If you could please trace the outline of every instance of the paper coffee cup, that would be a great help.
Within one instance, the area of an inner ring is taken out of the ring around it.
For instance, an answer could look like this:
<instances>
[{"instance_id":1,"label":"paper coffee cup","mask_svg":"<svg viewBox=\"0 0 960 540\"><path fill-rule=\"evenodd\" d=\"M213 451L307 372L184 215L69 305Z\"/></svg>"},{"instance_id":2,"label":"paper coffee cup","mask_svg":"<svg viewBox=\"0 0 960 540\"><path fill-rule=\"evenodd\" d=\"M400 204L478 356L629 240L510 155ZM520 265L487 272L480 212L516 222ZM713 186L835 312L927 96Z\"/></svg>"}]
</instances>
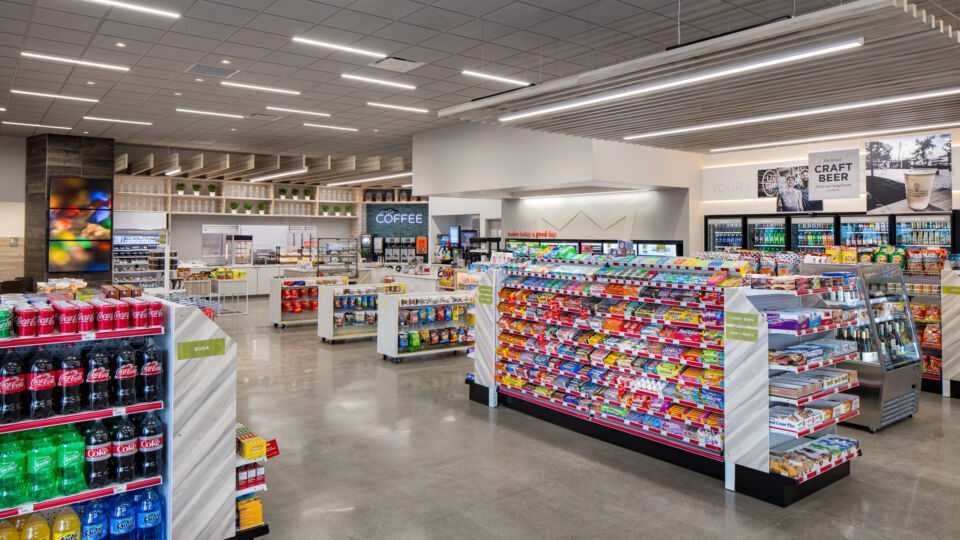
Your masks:
<instances>
[{"instance_id":1,"label":"paper coffee cup","mask_svg":"<svg viewBox=\"0 0 960 540\"><path fill-rule=\"evenodd\" d=\"M914 169L904 172L905 197L909 208L917 211L926 209L929 205L933 185L933 181L937 171L934 169Z\"/></svg>"}]
</instances>

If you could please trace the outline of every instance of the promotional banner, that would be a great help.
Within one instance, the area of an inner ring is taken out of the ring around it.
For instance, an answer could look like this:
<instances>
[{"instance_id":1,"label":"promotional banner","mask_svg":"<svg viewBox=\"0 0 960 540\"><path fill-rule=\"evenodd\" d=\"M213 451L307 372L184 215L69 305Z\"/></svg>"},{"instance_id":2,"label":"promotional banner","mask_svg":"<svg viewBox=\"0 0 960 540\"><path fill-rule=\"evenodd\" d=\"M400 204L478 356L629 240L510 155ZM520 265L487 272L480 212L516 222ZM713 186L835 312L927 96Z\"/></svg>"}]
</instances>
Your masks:
<instances>
[{"instance_id":1,"label":"promotional banner","mask_svg":"<svg viewBox=\"0 0 960 540\"><path fill-rule=\"evenodd\" d=\"M798 212L823 211L823 202L811 200L808 192L809 174L807 165L761 169L757 170L757 188L758 198L777 198L777 212L787 213Z\"/></svg>"},{"instance_id":2,"label":"promotional banner","mask_svg":"<svg viewBox=\"0 0 960 540\"><path fill-rule=\"evenodd\" d=\"M853 148L809 153L808 158L810 171L809 196L810 200L819 201L831 199L859 198L861 181L859 149Z\"/></svg>"},{"instance_id":3,"label":"promotional banner","mask_svg":"<svg viewBox=\"0 0 960 540\"><path fill-rule=\"evenodd\" d=\"M952 177L951 136L947 133L894 138L867 142L866 146L867 198L867 213L876 214L949 212L952 208Z\"/></svg>"}]
</instances>

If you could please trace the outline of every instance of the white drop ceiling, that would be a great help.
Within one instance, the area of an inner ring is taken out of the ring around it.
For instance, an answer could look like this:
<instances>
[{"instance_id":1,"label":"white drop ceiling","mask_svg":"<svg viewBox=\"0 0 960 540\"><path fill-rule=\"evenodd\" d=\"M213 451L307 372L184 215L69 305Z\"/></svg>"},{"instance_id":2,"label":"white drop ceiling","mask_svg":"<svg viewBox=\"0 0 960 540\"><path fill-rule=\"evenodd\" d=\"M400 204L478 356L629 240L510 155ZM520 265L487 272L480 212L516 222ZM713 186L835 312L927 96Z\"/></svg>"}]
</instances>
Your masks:
<instances>
[{"instance_id":1,"label":"white drop ceiling","mask_svg":"<svg viewBox=\"0 0 960 540\"><path fill-rule=\"evenodd\" d=\"M411 134L454 122L425 115L367 107L367 100L438 110L511 89L507 85L461 75L466 68L539 83L661 51L678 42L677 0L221 0L132 0L128 1L183 14L180 19L169 19L76 0L0 0L0 109L0 120L71 127L70 134L110 137L124 143L213 150L317 156L378 155L410 155ZM685 43L786 15L807 13L836 5L840 0L683 0L680 14L679 39ZM291 42L296 35L378 51L425 64L403 74L367 66L376 59ZM238 70L231 81L299 90L299 97L220 87L220 79L187 72L197 64ZM126 73L21 58L21 50L131 66ZM265 110L270 105L331 113L322 123L357 128L358 132L337 132L302 126L316 118ZM399 90L340 79L343 72L417 85L416 91ZM96 104L13 95L10 88L96 98ZM243 114L243 120L175 113L177 107ZM82 120L83 115L153 122L152 126L124 125ZM0 124L0 135L29 136L45 130ZM959 0L929 0L919 4L934 10L956 8Z\"/></svg>"}]
</instances>

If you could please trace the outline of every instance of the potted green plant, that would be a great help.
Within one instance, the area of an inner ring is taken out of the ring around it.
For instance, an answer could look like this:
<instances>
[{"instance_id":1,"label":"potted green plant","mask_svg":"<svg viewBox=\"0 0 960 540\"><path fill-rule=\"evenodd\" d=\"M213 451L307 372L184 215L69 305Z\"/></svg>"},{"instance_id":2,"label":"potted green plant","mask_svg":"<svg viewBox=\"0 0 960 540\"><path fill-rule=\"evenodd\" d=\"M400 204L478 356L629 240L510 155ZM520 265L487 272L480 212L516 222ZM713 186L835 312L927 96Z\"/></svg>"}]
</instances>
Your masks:
<instances>
[{"instance_id":1,"label":"potted green plant","mask_svg":"<svg viewBox=\"0 0 960 540\"><path fill-rule=\"evenodd\" d=\"M252 203L250 203L248 202L243 204L245 211L246 214L251 214L252 209L253 207Z\"/></svg>"},{"instance_id":2,"label":"potted green plant","mask_svg":"<svg viewBox=\"0 0 960 540\"><path fill-rule=\"evenodd\" d=\"M231 212L232 214L236 214L238 212L239 204L238 202L234 201L230 203Z\"/></svg>"},{"instance_id":3,"label":"potted green plant","mask_svg":"<svg viewBox=\"0 0 960 540\"><path fill-rule=\"evenodd\" d=\"M199 184L193 184L192 187L194 196L199 196L201 192L201 185Z\"/></svg>"},{"instance_id":4,"label":"potted green plant","mask_svg":"<svg viewBox=\"0 0 960 540\"><path fill-rule=\"evenodd\" d=\"M333 207L334 215L336 216L340 216L341 214L341 207L339 206L335 206Z\"/></svg>"},{"instance_id":5,"label":"potted green plant","mask_svg":"<svg viewBox=\"0 0 960 540\"><path fill-rule=\"evenodd\" d=\"M322 205L321 207L323 217L324 216L328 216L330 207L327 205Z\"/></svg>"},{"instance_id":6,"label":"potted green plant","mask_svg":"<svg viewBox=\"0 0 960 540\"><path fill-rule=\"evenodd\" d=\"M282 188L278 190L279 196L280 194L280 199L286 199L287 190L283 188Z\"/></svg>"},{"instance_id":7,"label":"potted green plant","mask_svg":"<svg viewBox=\"0 0 960 540\"><path fill-rule=\"evenodd\" d=\"M347 216L352 216L352 207L351 205L347 205L345 208L345 212Z\"/></svg>"},{"instance_id":8,"label":"potted green plant","mask_svg":"<svg viewBox=\"0 0 960 540\"><path fill-rule=\"evenodd\" d=\"M309 201L310 199L311 201L312 194L312 190L310 189L304 189L304 199Z\"/></svg>"},{"instance_id":9,"label":"potted green plant","mask_svg":"<svg viewBox=\"0 0 960 540\"><path fill-rule=\"evenodd\" d=\"M180 195L184 195L185 189L186 187L184 183L177 183L176 186L177 194Z\"/></svg>"},{"instance_id":10,"label":"potted green plant","mask_svg":"<svg viewBox=\"0 0 960 540\"><path fill-rule=\"evenodd\" d=\"M218 186L215 184L209 184L208 187L208 192L210 196L216 196Z\"/></svg>"},{"instance_id":11,"label":"potted green plant","mask_svg":"<svg viewBox=\"0 0 960 540\"><path fill-rule=\"evenodd\" d=\"M258 206L258 210L260 215L266 214L265 213L265 211L267 206L266 202L260 202Z\"/></svg>"},{"instance_id":12,"label":"potted green plant","mask_svg":"<svg viewBox=\"0 0 960 540\"><path fill-rule=\"evenodd\" d=\"M299 189L294 188L291 192L292 198L294 200L298 200L300 192Z\"/></svg>"}]
</instances>

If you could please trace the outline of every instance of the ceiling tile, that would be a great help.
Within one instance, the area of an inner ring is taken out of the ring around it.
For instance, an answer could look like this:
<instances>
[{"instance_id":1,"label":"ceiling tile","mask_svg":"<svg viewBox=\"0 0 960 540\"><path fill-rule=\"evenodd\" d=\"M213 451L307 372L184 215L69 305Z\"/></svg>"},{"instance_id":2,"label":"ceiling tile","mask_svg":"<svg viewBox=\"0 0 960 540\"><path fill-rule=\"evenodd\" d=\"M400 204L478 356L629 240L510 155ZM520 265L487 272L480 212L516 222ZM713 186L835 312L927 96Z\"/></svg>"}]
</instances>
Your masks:
<instances>
[{"instance_id":1,"label":"ceiling tile","mask_svg":"<svg viewBox=\"0 0 960 540\"><path fill-rule=\"evenodd\" d=\"M618 0L600 0L571 11L566 14L598 25L606 25L618 20L628 17L640 14L643 10L637 7Z\"/></svg>"},{"instance_id":2,"label":"ceiling tile","mask_svg":"<svg viewBox=\"0 0 960 540\"><path fill-rule=\"evenodd\" d=\"M440 34L440 35L427 39L420 43L420 46L450 53L457 54L470 48L478 46L480 43L479 41L451 34Z\"/></svg>"},{"instance_id":3,"label":"ceiling tile","mask_svg":"<svg viewBox=\"0 0 960 540\"><path fill-rule=\"evenodd\" d=\"M415 2L408 0L357 0L348 7L352 10L394 19L400 19L422 8L424 4Z\"/></svg>"},{"instance_id":4,"label":"ceiling tile","mask_svg":"<svg viewBox=\"0 0 960 540\"><path fill-rule=\"evenodd\" d=\"M180 48L191 49L198 51L208 51L216 47L220 42L219 40L173 32L166 32L156 43L160 45L167 45Z\"/></svg>"},{"instance_id":5,"label":"ceiling tile","mask_svg":"<svg viewBox=\"0 0 960 540\"><path fill-rule=\"evenodd\" d=\"M267 14L261 14L246 24L246 28L279 35L294 36L301 34L313 26L314 24L293 19Z\"/></svg>"},{"instance_id":6,"label":"ceiling tile","mask_svg":"<svg viewBox=\"0 0 960 540\"><path fill-rule=\"evenodd\" d=\"M231 25L242 26L257 16L257 12L203 0L199 0L183 15L187 17Z\"/></svg>"},{"instance_id":7,"label":"ceiling tile","mask_svg":"<svg viewBox=\"0 0 960 540\"><path fill-rule=\"evenodd\" d=\"M484 16L485 19L494 21L509 26L517 28L527 28L554 17L556 13L534 6L518 2L515 2Z\"/></svg>"},{"instance_id":8,"label":"ceiling tile","mask_svg":"<svg viewBox=\"0 0 960 540\"><path fill-rule=\"evenodd\" d=\"M455 27L462 25L472 18L467 15L431 6L428 6L404 18L403 21L408 23L426 27L438 31L445 32Z\"/></svg>"},{"instance_id":9,"label":"ceiling tile","mask_svg":"<svg viewBox=\"0 0 960 540\"><path fill-rule=\"evenodd\" d=\"M338 11L336 7L308 0L277 0L265 11L267 13L293 19L309 22L316 24L321 22Z\"/></svg>"},{"instance_id":10,"label":"ceiling tile","mask_svg":"<svg viewBox=\"0 0 960 540\"><path fill-rule=\"evenodd\" d=\"M237 27L232 25L222 24L205 20L196 19L185 17L180 17L169 30L171 31L213 39L224 40L230 37L233 33L237 31ZM158 38L149 38L145 35L141 37L131 36L129 37L145 40L149 39L154 40Z\"/></svg>"},{"instance_id":11,"label":"ceiling tile","mask_svg":"<svg viewBox=\"0 0 960 540\"><path fill-rule=\"evenodd\" d=\"M591 23L578 19L564 15L560 15L553 18L534 25L528 29L536 33L543 34L556 39L563 39L586 31L594 27Z\"/></svg>"},{"instance_id":12,"label":"ceiling tile","mask_svg":"<svg viewBox=\"0 0 960 540\"><path fill-rule=\"evenodd\" d=\"M425 39L428 39L439 34L438 32L421 27L401 22L394 22L378 31L373 35L408 44L416 44Z\"/></svg>"},{"instance_id":13,"label":"ceiling tile","mask_svg":"<svg viewBox=\"0 0 960 540\"><path fill-rule=\"evenodd\" d=\"M91 17L61 11L57 11L48 9L38 8L34 12L30 23L35 23L88 32L95 32L100 25L101 18Z\"/></svg>"},{"instance_id":14,"label":"ceiling tile","mask_svg":"<svg viewBox=\"0 0 960 540\"><path fill-rule=\"evenodd\" d=\"M393 21L385 18L349 10L342 10L324 21L324 26L330 26L349 31L367 34L373 33L389 25Z\"/></svg>"},{"instance_id":15,"label":"ceiling tile","mask_svg":"<svg viewBox=\"0 0 960 540\"><path fill-rule=\"evenodd\" d=\"M481 16L501 8L511 3L514 0L438 0L431 3L435 6L476 17Z\"/></svg>"}]
</instances>

